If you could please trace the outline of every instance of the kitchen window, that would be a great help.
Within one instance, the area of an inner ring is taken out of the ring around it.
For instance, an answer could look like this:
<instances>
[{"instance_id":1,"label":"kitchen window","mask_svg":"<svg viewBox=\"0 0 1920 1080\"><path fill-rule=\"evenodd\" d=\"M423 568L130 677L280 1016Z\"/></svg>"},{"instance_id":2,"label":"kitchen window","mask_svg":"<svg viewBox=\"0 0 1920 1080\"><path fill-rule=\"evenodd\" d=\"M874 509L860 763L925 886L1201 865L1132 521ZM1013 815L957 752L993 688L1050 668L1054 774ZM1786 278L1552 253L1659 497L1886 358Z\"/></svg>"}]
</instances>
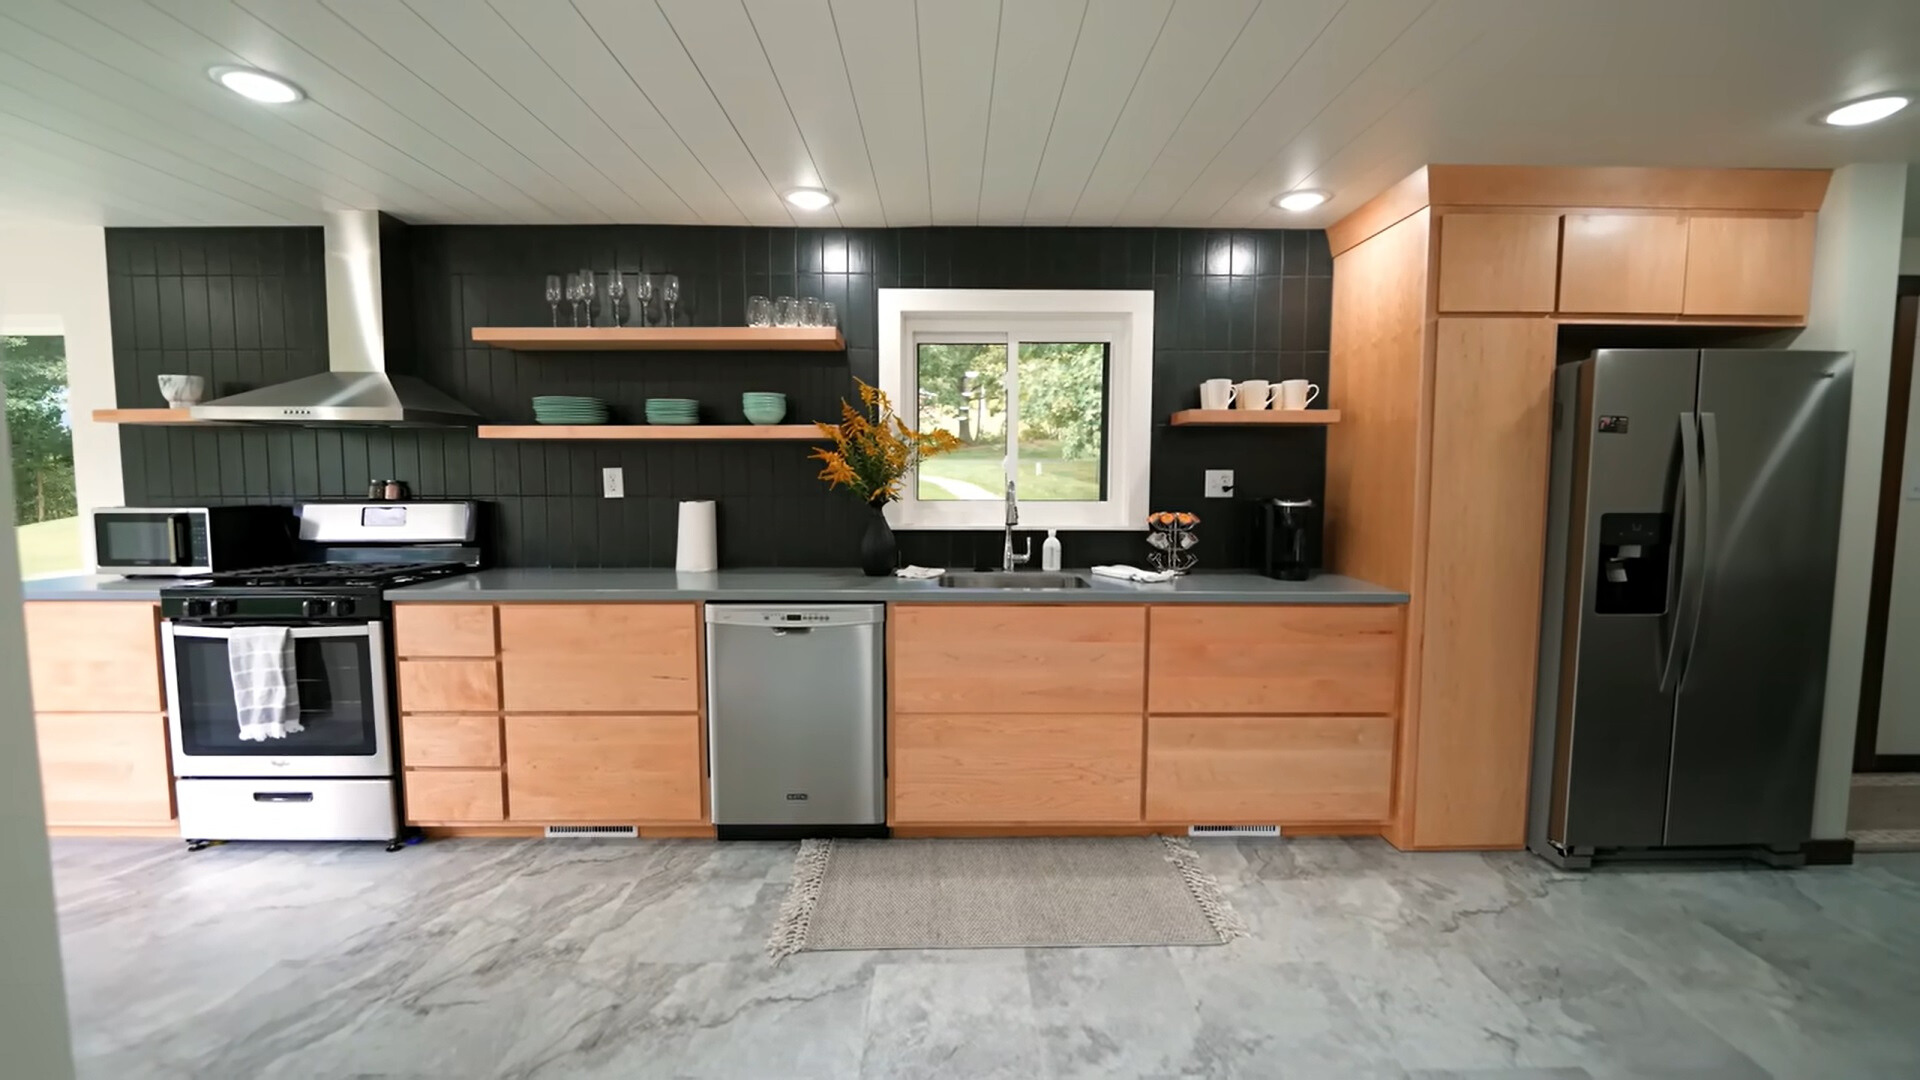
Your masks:
<instances>
[{"instance_id":1,"label":"kitchen window","mask_svg":"<svg viewBox=\"0 0 1920 1080\"><path fill-rule=\"evenodd\" d=\"M1143 529L1148 486L1153 298L1148 290L968 290L882 289L880 293L880 384L904 419L918 429L945 429L963 441L963 449L925 461L887 513L895 528L1003 529L1007 479L1017 483L1021 529Z\"/></svg>"}]
</instances>

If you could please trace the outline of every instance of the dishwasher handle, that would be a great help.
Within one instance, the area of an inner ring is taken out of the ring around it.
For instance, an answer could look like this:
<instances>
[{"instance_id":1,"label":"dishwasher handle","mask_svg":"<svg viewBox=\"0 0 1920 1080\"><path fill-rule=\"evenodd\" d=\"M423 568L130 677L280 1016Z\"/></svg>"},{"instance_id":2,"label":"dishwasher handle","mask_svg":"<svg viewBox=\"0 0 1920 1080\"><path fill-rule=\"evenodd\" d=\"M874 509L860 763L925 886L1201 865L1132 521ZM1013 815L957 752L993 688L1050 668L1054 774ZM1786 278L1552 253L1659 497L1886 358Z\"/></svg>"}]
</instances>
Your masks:
<instances>
[{"instance_id":1,"label":"dishwasher handle","mask_svg":"<svg viewBox=\"0 0 1920 1080\"><path fill-rule=\"evenodd\" d=\"M812 631L813 627L801 626L788 627L784 626L775 626L772 631L775 637L783 637L791 635L809 635Z\"/></svg>"}]
</instances>

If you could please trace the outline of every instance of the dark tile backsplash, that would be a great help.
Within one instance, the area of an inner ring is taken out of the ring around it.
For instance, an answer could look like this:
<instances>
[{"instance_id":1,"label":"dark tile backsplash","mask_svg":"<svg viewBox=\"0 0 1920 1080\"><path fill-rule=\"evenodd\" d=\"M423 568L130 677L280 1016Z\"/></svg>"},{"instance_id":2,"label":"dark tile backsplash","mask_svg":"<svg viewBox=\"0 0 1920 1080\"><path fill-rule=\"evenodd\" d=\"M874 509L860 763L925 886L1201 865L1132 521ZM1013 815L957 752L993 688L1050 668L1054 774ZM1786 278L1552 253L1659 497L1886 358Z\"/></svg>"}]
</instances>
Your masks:
<instances>
[{"instance_id":1,"label":"dark tile backsplash","mask_svg":"<svg viewBox=\"0 0 1920 1080\"><path fill-rule=\"evenodd\" d=\"M1327 380L1332 264L1323 232L1264 230L982 228L806 229L652 226L477 227L413 226L404 235L415 310L385 312L389 370L421 375L495 422L531 422L531 395L580 392L607 399L619 420L637 419L646 396L698 397L708 422L737 422L742 390L785 391L791 421L833 418L854 377L876 380L877 289L884 287L1151 288L1156 300L1151 506L1201 513L1201 567L1244 566L1247 519L1235 503L1201 498L1204 468L1234 468L1239 496L1323 495L1324 430L1171 429L1169 413L1197 405L1197 382L1210 377ZM847 494L826 490L800 444L481 442L470 431L279 428L180 429L128 426L121 433L128 504L256 502L363 496L369 477L407 479L420 497L472 497L495 504L491 538L499 564L529 566L672 566L678 501L718 499L722 566L855 566L863 509ZM155 376L167 371L207 375L217 396L327 368L320 229L107 229L117 395L123 407L160 405ZM682 324L742 325L747 295L818 295L837 303L849 346L846 354L616 353L519 354L471 345L472 326L547 324L545 274L613 269L680 276ZM999 559L1000 533L901 532L902 558L927 565L986 565ZM1139 532L1063 533L1067 565L1145 561ZM601 499L599 469L624 467L627 498Z\"/></svg>"}]
</instances>

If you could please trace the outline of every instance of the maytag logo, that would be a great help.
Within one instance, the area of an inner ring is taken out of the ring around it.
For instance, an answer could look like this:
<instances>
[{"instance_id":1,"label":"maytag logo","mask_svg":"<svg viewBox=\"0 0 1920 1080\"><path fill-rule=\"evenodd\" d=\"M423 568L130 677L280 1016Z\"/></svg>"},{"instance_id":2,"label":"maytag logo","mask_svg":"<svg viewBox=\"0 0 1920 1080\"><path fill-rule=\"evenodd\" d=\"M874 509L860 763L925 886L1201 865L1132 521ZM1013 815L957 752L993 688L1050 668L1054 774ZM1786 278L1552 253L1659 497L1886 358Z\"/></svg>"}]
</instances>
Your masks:
<instances>
[{"instance_id":1,"label":"maytag logo","mask_svg":"<svg viewBox=\"0 0 1920 1080\"><path fill-rule=\"evenodd\" d=\"M789 801L806 801L809 796L805 793L788 793L785 798Z\"/></svg>"}]
</instances>

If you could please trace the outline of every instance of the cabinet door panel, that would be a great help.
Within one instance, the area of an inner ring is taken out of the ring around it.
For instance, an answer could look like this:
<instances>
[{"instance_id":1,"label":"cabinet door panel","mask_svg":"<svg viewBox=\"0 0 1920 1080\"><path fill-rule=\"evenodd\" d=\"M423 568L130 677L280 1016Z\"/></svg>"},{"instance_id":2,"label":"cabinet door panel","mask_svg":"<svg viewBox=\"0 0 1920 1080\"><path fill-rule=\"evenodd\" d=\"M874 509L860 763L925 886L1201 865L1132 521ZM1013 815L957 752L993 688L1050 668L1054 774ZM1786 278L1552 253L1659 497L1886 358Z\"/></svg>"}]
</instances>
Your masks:
<instances>
[{"instance_id":1,"label":"cabinet door panel","mask_svg":"<svg viewBox=\"0 0 1920 1080\"><path fill-rule=\"evenodd\" d=\"M1260 714L1393 713L1397 704L1402 609L1398 606L1209 606L1165 605L1151 608L1149 713L1245 713Z\"/></svg>"},{"instance_id":2,"label":"cabinet door panel","mask_svg":"<svg viewBox=\"0 0 1920 1080\"><path fill-rule=\"evenodd\" d=\"M494 715L403 715L401 721L403 765L410 767L440 767L499 768L501 764L500 719Z\"/></svg>"},{"instance_id":3,"label":"cabinet door panel","mask_svg":"<svg viewBox=\"0 0 1920 1080\"><path fill-rule=\"evenodd\" d=\"M893 637L892 691L897 712L1139 713L1143 698L1145 647L1144 607L1099 605L1071 606L954 605L896 605L890 613Z\"/></svg>"},{"instance_id":4,"label":"cabinet door panel","mask_svg":"<svg viewBox=\"0 0 1920 1080\"><path fill-rule=\"evenodd\" d=\"M42 787L48 825L163 824L174 818L165 717L157 713L132 714L42 713L35 718Z\"/></svg>"},{"instance_id":5,"label":"cabinet door panel","mask_svg":"<svg viewBox=\"0 0 1920 1080\"><path fill-rule=\"evenodd\" d=\"M436 657L459 657L492 658L496 652L494 606L485 604L427 604L408 602L394 605L395 641L396 655L403 658Z\"/></svg>"},{"instance_id":6,"label":"cabinet door panel","mask_svg":"<svg viewBox=\"0 0 1920 1080\"><path fill-rule=\"evenodd\" d=\"M697 607L691 604L612 604L502 605L499 616L504 700L508 711L648 712L692 712L698 708Z\"/></svg>"},{"instance_id":7,"label":"cabinet door panel","mask_svg":"<svg viewBox=\"0 0 1920 1080\"><path fill-rule=\"evenodd\" d=\"M1617 214L1568 214L1565 223L1558 311L1576 313L1638 314L1675 314L1681 312L1688 257L1688 221L1683 217Z\"/></svg>"},{"instance_id":8,"label":"cabinet door panel","mask_svg":"<svg viewBox=\"0 0 1920 1080\"><path fill-rule=\"evenodd\" d=\"M427 769L405 771L403 780L407 822L411 824L428 823L498 823L504 819L502 784L502 775L498 769Z\"/></svg>"},{"instance_id":9,"label":"cabinet door panel","mask_svg":"<svg viewBox=\"0 0 1920 1080\"><path fill-rule=\"evenodd\" d=\"M604 715L535 716L509 715L506 719L506 750L509 811L514 821L603 823L694 822L704 818L701 796L702 765L697 715L608 716Z\"/></svg>"},{"instance_id":10,"label":"cabinet door panel","mask_svg":"<svg viewBox=\"0 0 1920 1080\"><path fill-rule=\"evenodd\" d=\"M993 714L899 715L893 723L893 814L897 821L919 823L1007 823L1128 822L1140 820L1142 720L1138 714L1019 715Z\"/></svg>"},{"instance_id":11,"label":"cabinet door panel","mask_svg":"<svg viewBox=\"0 0 1920 1080\"><path fill-rule=\"evenodd\" d=\"M164 712L160 664L157 606L151 602L85 601L39 601L24 604L30 678L36 712Z\"/></svg>"},{"instance_id":12,"label":"cabinet door panel","mask_svg":"<svg viewBox=\"0 0 1920 1080\"><path fill-rule=\"evenodd\" d=\"M1504 312L1552 312L1559 240L1559 216L1534 213L1448 213L1441 217L1441 246L1437 301L1439 311Z\"/></svg>"},{"instance_id":13,"label":"cabinet door panel","mask_svg":"<svg viewBox=\"0 0 1920 1080\"><path fill-rule=\"evenodd\" d=\"M475 712L493 712L499 710L498 673L496 665L492 660L407 660L397 662L400 707L403 712L442 713Z\"/></svg>"},{"instance_id":14,"label":"cabinet door panel","mask_svg":"<svg viewBox=\"0 0 1920 1080\"><path fill-rule=\"evenodd\" d=\"M1731 316L1804 317L1808 311L1816 222L1813 214L1794 217L1756 218L1697 216L1690 219L1683 314L1705 316Z\"/></svg>"},{"instance_id":15,"label":"cabinet door panel","mask_svg":"<svg viewBox=\"0 0 1920 1080\"><path fill-rule=\"evenodd\" d=\"M1148 721L1146 796L1146 819L1159 823L1250 824L1382 821L1389 813L1395 719L1387 716L1289 717L1224 716L1154 717Z\"/></svg>"}]
</instances>

